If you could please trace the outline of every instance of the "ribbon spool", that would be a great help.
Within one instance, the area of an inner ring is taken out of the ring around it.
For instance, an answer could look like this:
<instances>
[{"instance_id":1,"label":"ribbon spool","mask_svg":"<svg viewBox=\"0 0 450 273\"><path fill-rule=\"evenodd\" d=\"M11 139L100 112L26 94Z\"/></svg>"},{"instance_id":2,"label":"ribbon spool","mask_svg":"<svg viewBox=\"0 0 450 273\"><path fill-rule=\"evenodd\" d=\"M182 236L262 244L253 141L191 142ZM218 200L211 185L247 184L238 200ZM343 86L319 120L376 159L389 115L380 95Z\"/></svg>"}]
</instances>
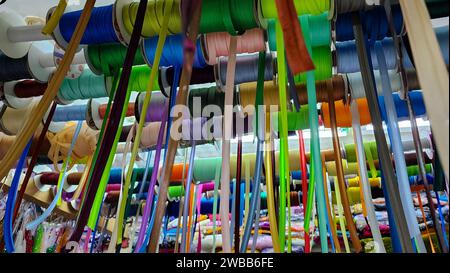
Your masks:
<instances>
[{"instance_id":1,"label":"ribbon spool","mask_svg":"<svg viewBox=\"0 0 450 273\"><path fill-rule=\"evenodd\" d=\"M171 35L167 37L163 49L159 66L162 67L167 67L171 66L181 68L183 64L183 43L184 35ZM151 67L153 67L152 60L154 60L158 41L158 37L151 37L153 38L144 39L141 45L144 58L147 64ZM200 40L197 40L195 53L193 63L193 67L200 68L207 66L200 44Z\"/></svg>"},{"instance_id":2,"label":"ribbon spool","mask_svg":"<svg viewBox=\"0 0 450 273\"><path fill-rule=\"evenodd\" d=\"M151 68L146 65L139 65L137 66L133 66L132 69L130 77L128 86L128 90L132 91L143 92L147 91L148 80L151 72ZM153 86L156 90L160 90L158 79L156 76ZM120 78L120 73L119 76Z\"/></svg>"},{"instance_id":3,"label":"ribbon spool","mask_svg":"<svg viewBox=\"0 0 450 273\"><path fill-rule=\"evenodd\" d=\"M123 37L123 41L126 46L129 43L136 18L138 6L139 2L133 2L130 0L117 0L115 4L115 15L118 31ZM141 34L144 38L158 36L160 32L164 8L164 1L158 0L152 0L148 1L145 15L143 28ZM181 33L180 0L174 0L170 14L168 29L169 34L176 34Z\"/></svg>"},{"instance_id":4,"label":"ribbon spool","mask_svg":"<svg viewBox=\"0 0 450 273\"><path fill-rule=\"evenodd\" d=\"M228 32L217 32L215 33L210 33L202 35L200 39L202 44L203 54L205 57L206 62L210 65L213 65L217 64L217 58L223 56L228 56L230 52L229 51L229 47L231 36ZM265 37L263 29L254 28L246 31L241 35L237 37L237 43L236 52L237 54L244 53L253 53L263 51L265 50Z\"/></svg>"},{"instance_id":5,"label":"ribbon spool","mask_svg":"<svg viewBox=\"0 0 450 273\"><path fill-rule=\"evenodd\" d=\"M357 56L356 46L355 41L348 41L344 42L336 42L336 64L338 73L351 73L360 71L358 63L354 61ZM438 39L442 55L446 64L449 65L449 26L440 27L434 28L434 30ZM396 52L392 38L386 38L381 41L387 64L387 69L391 70L396 68ZM412 62L405 49L403 49L404 62L404 66L407 70L413 68ZM377 59L373 45L370 48L373 69L379 70Z\"/></svg>"},{"instance_id":6,"label":"ribbon spool","mask_svg":"<svg viewBox=\"0 0 450 273\"><path fill-rule=\"evenodd\" d=\"M351 122L352 118L351 114L350 107L342 101L335 101L337 124L338 127L353 127ZM411 102L415 111L416 117L422 116L426 114L426 110L424 105L422 93L421 91L410 91L409 93L411 96ZM366 125L371 123L371 119L368 107L368 101L364 98L356 99L357 104L360 115L360 119L361 125ZM397 114L400 121L401 120L407 118L409 115L406 102L400 98L399 93L393 93L393 96L396 107ZM326 128L330 128L329 112L329 108L328 103L322 103L321 109L324 125ZM386 110L384 104L380 98L380 108L382 119L385 120L386 118Z\"/></svg>"},{"instance_id":7,"label":"ribbon spool","mask_svg":"<svg viewBox=\"0 0 450 273\"><path fill-rule=\"evenodd\" d=\"M348 86L351 91L351 96L356 99L365 97L364 84L363 86L362 76L360 72L344 74L347 82L348 82ZM393 92L398 92L402 90L402 83L400 75L397 71L393 70L388 71L390 82ZM418 80L417 75L414 69L410 69L406 71L407 81L407 86L409 90L416 90L420 89L420 85ZM374 70L375 81L379 97L382 94L382 84L379 70Z\"/></svg>"},{"instance_id":8,"label":"ribbon spool","mask_svg":"<svg viewBox=\"0 0 450 273\"><path fill-rule=\"evenodd\" d=\"M46 41L41 41L37 42L33 42L31 45L27 55L24 57L18 59L14 59L7 56L0 52L0 64L3 70L4 71L0 71L0 81L9 81L25 79L29 79L33 78L41 82L47 82L50 76L54 69L54 67L43 67L40 61L40 57L44 54L52 52L53 49L51 43Z\"/></svg>"},{"instance_id":9,"label":"ribbon spool","mask_svg":"<svg viewBox=\"0 0 450 273\"><path fill-rule=\"evenodd\" d=\"M6 106L17 109L26 108L30 103L33 99L31 98L17 98L15 91L16 86L21 82L16 81L12 81L10 82L0 83L0 95L1 99L5 104ZM46 85L45 86L43 91L45 91Z\"/></svg>"},{"instance_id":10,"label":"ribbon spool","mask_svg":"<svg viewBox=\"0 0 450 273\"><path fill-rule=\"evenodd\" d=\"M213 105L219 107L220 113L224 113L225 94L224 92L220 92L216 86L211 87L194 89L189 92L188 100L187 104L191 113L192 117L199 117L204 116L202 113L206 106L211 106ZM240 99L238 95L233 96L233 106L240 104L238 100ZM214 115L214 113L210 113L210 115L206 117L211 119ZM200 102L200 105L194 104L194 97L196 101ZM216 109L208 109L213 111ZM236 92L236 89L233 91Z\"/></svg>"},{"instance_id":11,"label":"ribbon spool","mask_svg":"<svg viewBox=\"0 0 450 273\"><path fill-rule=\"evenodd\" d=\"M301 20L301 16L307 18L311 30L310 33L311 45L312 47L325 46L329 46L331 42L331 25L327 18L328 14L326 13L314 16L312 15L303 15L298 17L299 21ZM269 20L267 31L269 45L270 51L276 51L276 43L275 20Z\"/></svg>"},{"instance_id":12,"label":"ribbon spool","mask_svg":"<svg viewBox=\"0 0 450 273\"><path fill-rule=\"evenodd\" d=\"M310 14L315 15L321 14L330 10L330 3L335 1L324 0L308 1L299 0L295 0L294 3L296 10L297 14L300 15ZM258 4L262 7L262 14L264 18L278 18L278 16L275 1L271 0L258 0Z\"/></svg>"},{"instance_id":13,"label":"ribbon spool","mask_svg":"<svg viewBox=\"0 0 450 273\"><path fill-rule=\"evenodd\" d=\"M327 101L328 95L328 81L331 81L331 85L334 89L332 93L335 100L341 100L345 98L347 93L346 90L347 89L346 84L342 76L338 75L334 75L331 79L318 81L316 82L317 102L323 102ZM241 105L245 108L249 105L254 105L256 97L256 83L245 83L238 85L239 92ZM265 105L268 106L274 105L279 106L278 87L274 82L265 81L264 86L264 97ZM307 92L305 84L297 84L296 88L299 101L300 104L307 104ZM266 111L270 111L270 107L266 107Z\"/></svg>"},{"instance_id":14,"label":"ribbon spool","mask_svg":"<svg viewBox=\"0 0 450 273\"><path fill-rule=\"evenodd\" d=\"M376 1L358 0L340 0L338 1L331 1L331 9L330 18L335 18L339 15L356 11L361 11L366 12L373 9L378 7ZM428 11L430 15L431 19L445 17L449 15L449 8L448 1L442 0L428 0L425 1ZM396 5L400 2L397 0L390 0L391 5Z\"/></svg>"},{"instance_id":15,"label":"ribbon spool","mask_svg":"<svg viewBox=\"0 0 450 273\"><path fill-rule=\"evenodd\" d=\"M345 155L348 162L355 162L357 161L356 156L355 144L346 144L345 147ZM370 149L372 156L373 160L378 160L378 153L377 149L376 142L367 142L363 144L369 148L367 149ZM402 145L405 151L414 151L414 145L413 141L402 141ZM424 149L431 149L432 145L430 139L427 137L420 139ZM412 158L417 155L414 152L409 153L405 153L405 159L411 159L407 157L410 157L413 159L409 160L413 162L416 161L417 163L417 159Z\"/></svg>"},{"instance_id":16,"label":"ribbon spool","mask_svg":"<svg viewBox=\"0 0 450 273\"><path fill-rule=\"evenodd\" d=\"M167 108L169 101L161 92L152 92L152 95L149 106L146 116L145 122L151 122L162 121L165 110ZM135 111L134 115L138 124L141 113L143 102L145 96L141 96L140 92L136 98ZM158 134L154 134L156 138Z\"/></svg>"},{"instance_id":17,"label":"ribbon spool","mask_svg":"<svg viewBox=\"0 0 450 273\"><path fill-rule=\"evenodd\" d=\"M209 83L215 83L215 68L211 66L207 66L203 68L193 68L191 78L190 85ZM158 82L162 92L167 98L170 93L171 88L173 84L174 76L174 67L160 67L159 72Z\"/></svg>"},{"instance_id":18,"label":"ribbon spool","mask_svg":"<svg viewBox=\"0 0 450 273\"><path fill-rule=\"evenodd\" d=\"M51 189L52 185L51 184L47 184L41 183L41 175L42 177L45 173L49 173L53 170L47 166L43 165L37 165L33 170L33 171L38 174L34 176L33 179L34 184L37 189L41 192L47 192Z\"/></svg>"},{"instance_id":19,"label":"ribbon spool","mask_svg":"<svg viewBox=\"0 0 450 273\"><path fill-rule=\"evenodd\" d=\"M237 56L236 62L235 85L243 83L252 82L257 82L257 72L259 53ZM228 62L228 57L219 57L216 65L214 65L215 78L217 86L222 89L225 87L225 82L227 70ZM275 78L276 72L276 67L275 63L276 59L273 54L266 54L266 58L265 62L266 66L264 72L264 80L269 81Z\"/></svg>"},{"instance_id":20,"label":"ribbon spool","mask_svg":"<svg viewBox=\"0 0 450 273\"><path fill-rule=\"evenodd\" d=\"M254 0L212 0L202 3L199 30L200 33L222 32L227 32L232 35L241 34L250 29L258 27L258 19L256 1Z\"/></svg>"},{"instance_id":21,"label":"ribbon spool","mask_svg":"<svg viewBox=\"0 0 450 273\"><path fill-rule=\"evenodd\" d=\"M27 26L24 18L14 11L9 9L5 9L0 12L0 50L6 55L11 58L21 58L26 55L31 45L30 41L43 40L51 39L51 37L41 34L42 25Z\"/></svg>"},{"instance_id":22,"label":"ribbon spool","mask_svg":"<svg viewBox=\"0 0 450 273\"><path fill-rule=\"evenodd\" d=\"M299 110L298 112L287 112L288 130L289 131L296 131L300 130L309 129L310 128L309 123L308 105L302 105ZM279 112L274 112L276 113L271 113L272 115L271 120L273 121L272 126L273 126L273 130L277 132L279 131L279 124L280 120Z\"/></svg>"},{"instance_id":23,"label":"ribbon spool","mask_svg":"<svg viewBox=\"0 0 450 273\"><path fill-rule=\"evenodd\" d=\"M33 110L35 106L39 103L35 100L31 101L28 106L29 107L18 109L10 108L5 105L4 104L0 112L0 131L10 136L15 135L19 132L26 119Z\"/></svg>"},{"instance_id":24,"label":"ribbon spool","mask_svg":"<svg viewBox=\"0 0 450 273\"><path fill-rule=\"evenodd\" d=\"M362 26L365 32L368 36L367 38L370 40L381 40L385 38L390 36L389 26L384 7L377 7L370 10L361 13L362 22ZM336 31L336 41L345 41L354 40L352 17L351 13L344 14L338 14L335 27ZM396 33L401 35L404 30L403 21L403 17L399 6L393 6L392 9L393 23L395 27Z\"/></svg>"},{"instance_id":25,"label":"ribbon spool","mask_svg":"<svg viewBox=\"0 0 450 273\"><path fill-rule=\"evenodd\" d=\"M90 70L85 70L77 79L65 79L62 84L55 100L59 104L70 104L73 100L95 98L108 97L112 84L112 79L108 77L94 75ZM4 84L3 91L0 87L0 93L2 96L2 100L9 106L13 108L22 108L27 106L32 97L42 96L47 88L47 84L38 82L34 80L24 80L22 81L18 81L8 82Z\"/></svg>"},{"instance_id":26,"label":"ribbon spool","mask_svg":"<svg viewBox=\"0 0 450 273\"><path fill-rule=\"evenodd\" d=\"M109 6L96 7L93 9L88 24L81 40L80 44L95 44L114 43L119 42L114 26L114 20L113 15L114 5L107 5ZM56 42L64 49L66 49L71 38L76 25L81 15L81 10L76 11L71 11L67 12L61 17L59 22L53 33Z\"/></svg>"},{"instance_id":27,"label":"ribbon spool","mask_svg":"<svg viewBox=\"0 0 450 273\"><path fill-rule=\"evenodd\" d=\"M65 79L62 84L57 95L58 101L63 104L67 104L74 100L107 97L109 96L109 93L112 88L112 80L110 77L100 76L95 74L90 70L84 70L82 74L78 78L74 79Z\"/></svg>"},{"instance_id":28,"label":"ribbon spool","mask_svg":"<svg viewBox=\"0 0 450 273\"><path fill-rule=\"evenodd\" d=\"M124 62L127 50L127 47L118 43L116 44L88 45L85 49L85 58L88 65L92 72L98 75L104 74L106 76L114 76L117 71L121 68ZM133 65L140 65L145 64L142 51L142 47L138 47L138 49L136 53L133 61Z\"/></svg>"}]
</instances>

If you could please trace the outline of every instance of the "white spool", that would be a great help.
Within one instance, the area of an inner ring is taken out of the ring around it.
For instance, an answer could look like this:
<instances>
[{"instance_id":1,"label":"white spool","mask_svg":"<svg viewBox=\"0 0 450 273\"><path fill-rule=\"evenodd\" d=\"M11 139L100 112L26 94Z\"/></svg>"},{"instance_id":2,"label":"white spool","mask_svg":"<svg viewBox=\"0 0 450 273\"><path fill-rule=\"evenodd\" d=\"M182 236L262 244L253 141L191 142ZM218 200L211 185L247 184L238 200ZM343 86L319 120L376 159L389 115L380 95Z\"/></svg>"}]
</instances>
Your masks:
<instances>
[{"instance_id":1,"label":"white spool","mask_svg":"<svg viewBox=\"0 0 450 273\"><path fill-rule=\"evenodd\" d=\"M4 95L4 100L7 105L12 108L18 109L25 108L32 102L33 98L17 98L14 91L15 85L19 82L17 81L13 81L9 82L5 82L3 87Z\"/></svg>"},{"instance_id":2,"label":"white spool","mask_svg":"<svg viewBox=\"0 0 450 273\"><path fill-rule=\"evenodd\" d=\"M87 122L91 129L96 130L100 130L102 125L102 121L103 121L100 117L98 109L99 109L100 103L93 99L92 99L88 101L87 110Z\"/></svg>"},{"instance_id":3,"label":"white spool","mask_svg":"<svg viewBox=\"0 0 450 273\"><path fill-rule=\"evenodd\" d=\"M24 57L27 53L30 47L30 42L16 42L12 41L10 35L13 39L17 33L14 29L17 29L17 27L25 26L26 24L25 20L19 15L14 11L8 9L0 11L0 50L6 55L11 58L20 58Z\"/></svg>"},{"instance_id":4,"label":"white spool","mask_svg":"<svg viewBox=\"0 0 450 273\"><path fill-rule=\"evenodd\" d=\"M84 51L85 46L82 46L79 52L76 53L68 70L65 77L67 79L75 79L77 78L83 73L86 62ZM62 48L55 44L53 52L53 56L51 56L54 66L58 67L60 63L61 63L64 56L65 52Z\"/></svg>"},{"instance_id":5,"label":"white spool","mask_svg":"<svg viewBox=\"0 0 450 273\"><path fill-rule=\"evenodd\" d=\"M72 209L76 210L77 212L80 208L80 201L78 200L72 200L68 203L71 205Z\"/></svg>"},{"instance_id":6,"label":"white spool","mask_svg":"<svg viewBox=\"0 0 450 273\"><path fill-rule=\"evenodd\" d=\"M49 41L37 41L32 43L30 49L28 53L28 64L30 72L34 79L40 82L44 83L48 82L51 75L54 71L56 67L46 67L42 66L40 60L41 56L53 52L53 44Z\"/></svg>"},{"instance_id":7,"label":"white spool","mask_svg":"<svg viewBox=\"0 0 450 273\"><path fill-rule=\"evenodd\" d=\"M63 186L63 190L68 193L72 193L73 192L77 189L78 185L69 185L67 181L67 178L70 173L73 173L77 171L73 168L71 170L67 171L63 181L62 180Z\"/></svg>"},{"instance_id":8,"label":"white spool","mask_svg":"<svg viewBox=\"0 0 450 273\"><path fill-rule=\"evenodd\" d=\"M44 185L40 183L40 181L41 173L48 172L52 172L52 169L45 165L38 165L33 168L33 172L38 174L34 176L33 180L35 185L38 190L42 192L46 192L50 190L52 186L50 185Z\"/></svg>"}]
</instances>

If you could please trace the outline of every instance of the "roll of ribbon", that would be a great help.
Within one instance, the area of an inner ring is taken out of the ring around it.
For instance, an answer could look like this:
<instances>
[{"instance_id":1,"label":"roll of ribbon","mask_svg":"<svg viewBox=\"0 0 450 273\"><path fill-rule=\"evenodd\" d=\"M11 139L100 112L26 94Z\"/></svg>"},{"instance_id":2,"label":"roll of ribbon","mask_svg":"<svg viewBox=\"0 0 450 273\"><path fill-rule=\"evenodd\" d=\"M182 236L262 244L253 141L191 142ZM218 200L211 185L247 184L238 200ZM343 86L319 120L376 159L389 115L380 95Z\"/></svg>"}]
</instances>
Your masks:
<instances>
[{"instance_id":1,"label":"roll of ribbon","mask_svg":"<svg viewBox=\"0 0 450 273\"><path fill-rule=\"evenodd\" d=\"M327 102L327 82L330 80L334 89L333 95L335 100L341 100L345 98L346 89L346 85L343 78L338 75L334 75L331 79L318 81L316 83L316 94L318 102ZM246 83L238 85L240 97L240 103L244 108L249 105L253 105L256 97L256 83ZM264 98L266 106L275 105L279 105L279 100L278 95L276 91L277 87L274 82L267 81L264 85ZM297 84L296 87L298 97L300 105L307 104L307 89L305 84ZM266 112L271 108L266 107Z\"/></svg>"},{"instance_id":2,"label":"roll of ribbon","mask_svg":"<svg viewBox=\"0 0 450 273\"><path fill-rule=\"evenodd\" d=\"M338 127L351 127L351 118L350 107L342 101L336 101L335 103L337 115L337 123ZM426 112L421 91L413 91L409 93L413 96L411 98L417 117L424 116ZM366 125L372 122L368 108L367 100L364 97L364 99L357 99L358 108L360 113L361 125ZM396 109L399 120L403 120L408 118L408 112L406 102L399 97L401 96L397 93L393 93L393 96L396 107ZM327 103L323 103L321 107L323 118L324 126L328 128L330 125L329 120L327 117L329 110ZM386 119L386 110L383 102L380 99L380 108L383 121Z\"/></svg>"},{"instance_id":3,"label":"roll of ribbon","mask_svg":"<svg viewBox=\"0 0 450 273\"><path fill-rule=\"evenodd\" d=\"M200 33L223 32L225 31L233 35L239 33L241 34L247 30L257 27L257 22L258 20L256 12L256 1L252 0L211 0L202 3L199 30Z\"/></svg>"},{"instance_id":4,"label":"roll of ribbon","mask_svg":"<svg viewBox=\"0 0 450 273\"><path fill-rule=\"evenodd\" d=\"M304 17L308 20L310 27L311 31L310 35L311 35L311 47L325 46L329 46L331 42L331 26L330 22L327 17L328 17L328 13L323 13L319 15L304 15L298 17L300 21L300 17ZM277 50L276 46L275 37L275 20L269 20L268 23L267 35L268 35L269 48L272 52ZM302 0L297 2L303 2Z\"/></svg>"},{"instance_id":5,"label":"roll of ribbon","mask_svg":"<svg viewBox=\"0 0 450 273\"><path fill-rule=\"evenodd\" d=\"M258 52L253 54L237 56L236 65L235 85L243 83L254 82L258 81L257 80L257 69L259 56ZM227 69L228 61L228 57L220 57L217 63L214 67L214 71L216 76L216 81L220 87L224 87ZM275 58L273 54L266 54L264 76L264 81L269 81L273 79L276 73Z\"/></svg>"},{"instance_id":6,"label":"roll of ribbon","mask_svg":"<svg viewBox=\"0 0 450 273\"><path fill-rule=\"evenodd\" d=\"M202 35L201 40L203 45L202 49L204 49L204 54L206 61L209 65L214 65L218 62L217 58L223 56L227 56L230 54L229 50L229 44L231 35L226 32L218 32ZM253 53L265 50L265 40L264 33L262 29L255 28L246 31L241 35L237 37L237 53Z\"/></svg>"},{"instance_id":7,"label":"roll of ribbon","mask_svg":"<svg viewBox=\"0 0 450 273\"><path fill-rule=\"evenodd\" d=\"M0 130L4 133L8 135L15 135L19 132L26 120L34 109L38 103L38 101L34 100L25 108L18 109L10 108L5 105L4 104L1 111L0 126Z\"/></svg>"},{"instance_id":8,"label":"roll of ribbon","mask_svg":"<svg viewBox=\"0 0 450 273\"><path fill-rule=\"evenodd\" d=\"M364 32L368 35L368 39L373 40L381 40L387 37L392 36L390 34L388 22L384 8L385 7L377 7L367 11L361 12L362 21L362 25ZM351 13L344 14L339 14L337 17L335 29L336 29L336 41L345 41L354 40L353 27L352 22ZM396 33L400 34L403 30L403 17L399 6L393 6L391 10L392 10L393 22L395 27Z\"/></svg>"},{"instance_id":9,"label":"roll of ribbon","mask_svg":"<svg viewBox=\"0 0 450 273\"><path fill-rule=\"evenodd\" d=\"M141 35L146 38L151 37L158 36L160 32L162 26L163 16L163 6L164 2L159 0L150 0L148 3L145 14L144 25ZM124 30L126 31L126 35L131 35L136 20L138 7L139 2L133 2L129 4L125 3L121 12L121 19L124 26ZM169 17L168 32L172 34L176 34L181 33L181 29L180 0L175 0L170 13L169 12Z\"/></svg>"},{"instance_id":10,"label":"roll of ribbon","mask_svg":"<svg viewBox=\"0 0 450 273\"><path fill-rule=\"evenodd\" d=\"M106 76L114 76L116 72L120 69L125 59L127 49L124 45L117 43L109 44L91 45L87 46L85 50L86 60L90 68L94 73L98 75L103 74ZM133 61L133 65L140 65L145 64L141 48L139 48L135 56Z\"/></svg>"},{"instance_id":11,"label":"roll of ribbon","mask_svg":"<svg viewBox=\"0 0 450 273\"><path fill-rule=\"evenodd\" d=\"M348 41L346 42L340 42L336 43L336 57L337 73L351 73L360 71L358 63L354 61L357 55L355 41ZM441 52L446 64L449 64L449 26L442 26L434 29L440 46ZM381 41L387 63L387 68L390 70L396 68L396 52L392 38L386 38ZM403 49L404 63L405 68L413 68L412 62L405 49ZM373 68L378 70L378 62L372 45L370 49Z\"/></svg>"},{"instance_id":12,"label":"roll of ribbon","mask_svg":"<svg viewBox=\"0 0 450 273\"><path fill-rule=\"evenodd\" d=\"M209 83L215 83L215 72L213 66L207 66L201 69L195 68L192 69L192 74L190 83L191 85ZM161 92L163 92L164 96L168 97L168 94L170 94L170 89L173 84L174 78L174 67L162 67L159 71L159 76L158 81L161 88Z\"/></svg>"},{"instance_id":13,"label":"roll of ribbon","mask_svg":"<svg viewBox=\"0 0 450 273\"><path fill-rule=\"evenodd\" d=\"M334 2L328 0L308 1L296 0L294 2L296 11L298 15L310 14L317 15L327 11L330 9L330 2ZM271 0L258 0L258 2L261 6L262 10L262 13L265 18L277 18L278 16L276 8L275 2Z\"/></svg>"},{"instance_id":14,"label":"roll of ribbon","mask_svg":"<svg viewBox=\"0 0 450 273\"><path fill-rule=\"evenodd\" d=\"M96 44L115 43L119 42L113 23L113 5L107 5L109 6L98 7L94 8L86 29L81 40L80 44ZM65 48L64 44L68 44L73 34L76 25L81 15L81 11L75 11L71 12L68 12L63 15L60 20L58 26L55 30L56 33L60 33L63 40L57 39L64 49Z\"/></svg>"},{"instance_id":15,"label":"roll of ribbon","mask_svg":"<svg viewBox=\"0 0 450 273\"><path fill-rule=\"evenodd\" d=\"M161 57L160 66L163 67L167 67L171 66L178 67L182 67L183 63L183 35L171 35L166 38L165 46L164 45ZM142 43L142 50L144 54L144 58L146 62L149 66L153 67L152 60L154 60L155 56L158 39L158 37L151 37L153 38L144 39ZM200 40L197 40L195 54L194 58L193 67L198 68L202 68L207 65L200 45Z\"/></svg>"},{"instance_id":16,"label":"roll of ribbon","mask_svg":"<svg viewBox=\"0 0 450 273\"><path fill-rule=\"evenodd\" d=\"M152 122L161 121L163 117L166 108L167 108L169 101L161 92L153 92L149 106L149 110L147 112L145 121L148 122ZM141 113L144 96L140 94L136 97L135 117L138 123Z\"/></svg>"}]
</instances>

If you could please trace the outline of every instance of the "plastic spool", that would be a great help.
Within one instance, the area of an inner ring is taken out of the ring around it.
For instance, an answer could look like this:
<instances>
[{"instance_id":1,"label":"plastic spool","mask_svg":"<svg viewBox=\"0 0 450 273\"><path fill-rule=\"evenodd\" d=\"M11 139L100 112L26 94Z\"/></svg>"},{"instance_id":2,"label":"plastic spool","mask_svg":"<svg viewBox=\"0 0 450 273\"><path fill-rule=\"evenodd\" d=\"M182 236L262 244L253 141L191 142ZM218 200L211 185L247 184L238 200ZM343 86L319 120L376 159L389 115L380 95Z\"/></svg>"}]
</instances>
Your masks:
<instances>
[{"instance_id":1,"label":"plastic spool","mask_svg":"<svg viewBox=\"0 0 450 273\"><path fill-rule=\"evenodd\" d=\"M52 121L49 126L48 129L49 132L55 133L59 132L65 128L65 122L54 122ZM45 124L46 121L51 108L49 108L46 112L42 120L42 124Z\"/></svg>"},{"instance_id":2,"label":"plastic spool","mask_svg":"<svg viewBox=\"0 0 450 273\"><path fill-rule=\"evenodd\" d=\"M37 105L38 101L34 100L25 108L19 109L10 108L5 104L2 108L0 112L0 131L10 136L15 135L19 132L25 121L25 118L29 116L29 114L34 108Z\"/></svg>"},{"instance_id":3,"label":"plastic spool","mask_svg":"<svg viewBox=\"0 0 450 273\"><path fill-rule=\"evenodd\" d=\"M33 30L32 32L36 32L37 29L40 33L41 26L33 26L29 27L27 26L24 18L14 11L9 9L0 11L0 50L6 55L12 58L19 58L24 57L27 53L31 45L28 39L22 39L26 37L30 37L32 36L28 33L25 32L29 30ZM45 36L42 38L46 38Z\"/></svg>"},{"instance_id":4,"label":"plastic spool","mask_svg":"<svg viewBox=\"0 0 450 273\"><path fill-rule=\"evenodd\" d=\"M78 172L74 169L76 168L72 168L72 169L67 171L65 176L64 181L62 181L63 186L63 190L68 193L70 193L75 192L78 187L78 185L72 185L68 184L67 179L67 178L70 173L73 173Z\"/></svg>"},{"instance_id":5,"label":"plastic spool","mask_svg":"<svg viewBox=\"0 0 450 273\"><path fill-rule=\"evenodd\" d=\"M131 34L128 33L125 26L123 22L122 13L124 6L126 6L130 5L133 1L134 0L117 0L114 4L113 11L114 9L113 18L113 23L116 34L119 39L123 45L128 46L129 43L131 38Z\"/></svg>"},{"instance_id":6,"label":"plastic spool","mask_svg":"<svg viewBox=\"0 0 450 273\"><path fill-rule=\"evenodd\" d=\"M50 172L52 172L52 169L47 166L43 165L38 165L34 167L33 172L35 173L39 173L33 177L33 181L36 188L41 192L48 192L51 188L53 186L49 185L45 185L40 183L40 177L43 175L40 173Z\"/></svg>"},{"instance_id":7,"label":"plastic spool","mask_svg":"<svg viewBox=\"0 0 450 273\"><path fill-rule=\"evenodd\" d=\"M28 53L28 64L30 72L34 79L40 82L44 83L48 81L55 68L53 67L44 67L41 63L41 56L48 54L53 52L53 46L51 42L47 41L37 41L32 43Z\"/></svg>"},{"instance_id":8,"label":"plastic spool","mask_svg":"<svg viewBox=\"0 0 450 273\"><path fill-rule=\"evenodd\" d=\"M82 50L80 52L76 53L68 70L66 74L66 78L73 79L78 78L83 72L85 68L85 64L87 63L87 58L85 57L86 53L85 47L82 47ZM50 64L48 60L53 59L53 66L58 67L62 60L64 56L65 52L62 48L55 44L53 53L51 57L47 55L41 57L41 64L45 67Z\"/></svg>"},{"instance_id":9,"label":"plastic spool","mask_svg":"<svg viewBox=\"0 0 450 273\"><path fill-rule=\"evenodd\" d=\"M17 98L15 95L14 88L18 81L9 81L11 82L7 82L3 83L3 89L0 85L0 94L2 89L3 91L3 95L2 93L3 100L7 106L13 108L17 109L26 108L33 100L33 98Z\"/></svg>"},{"instance_id":10,"label":"plastic spool","mask_svg":"<svg viewBox=\"0 0 450 273\"><path fill-rule=\"evenodd\" d=\"M94 130L100 130L102 126L102 121L103 121L100 117L98 110L100 106L100 103L95 100L91 99L90 99L87 104L86 121L89 127Z\"/></svg>"},{"instance_id":11,"label":"plastic spool","mask_svg":"<svg viewBox=\"0 0 450 273\"><path fill-rule=\"evenodd\" d=\"M52 34L52 36L57 45L61 48L65 50L68 47L69 41L66 41L62 35L59 26L59 24L57 24ZM52 14L56 8L56 6L50 8L48 12L46 17L48 21ZM65 10L65 13L71 12L77 10L73 7L75 6L67 6ZM82 47L79 45L76 50L76 52L79 52L80 51Z\"/></svg>"},{"instance_id":12,"label":"plastic spool","mask_svg":"<svg viewBox=\"0 0 450 273\"><path fill-rule=\"evenodd\" d=\"M78 211L80 209L80 205L81 201L78 199L76 200L71 200L69 203L72 209Z\"/></svg>"},{"instance_id":13,"label":"plastic spool","mask_svg":"<svg viewBox=\"0 0 450 273\"><path fill-rule=\"evenodd\" d=\"M160 67L159 74L159 83L162 94L166 97L169 97L168 93L169 94L170 94L171 86L168 81L166 74L166 72L168 69L168 67Z\"/></svg>"},{"instance_id":14,"label":"plastic spool","mask_svg":"<svg viewBox=\"0 0 450 273\"><path fill-rule=\"evenodd\" d=\"M164 109L166 108L168 103L168 99L161 93L163 92L153 91L152 94L149 106L147 113L145 122L152 122L161 121L165 111ZM135 109L135 114L136 122L139 122L143 101L145 96L143 94L142 97L140 92L136 98Z\"/></svg>"}]
</instances>

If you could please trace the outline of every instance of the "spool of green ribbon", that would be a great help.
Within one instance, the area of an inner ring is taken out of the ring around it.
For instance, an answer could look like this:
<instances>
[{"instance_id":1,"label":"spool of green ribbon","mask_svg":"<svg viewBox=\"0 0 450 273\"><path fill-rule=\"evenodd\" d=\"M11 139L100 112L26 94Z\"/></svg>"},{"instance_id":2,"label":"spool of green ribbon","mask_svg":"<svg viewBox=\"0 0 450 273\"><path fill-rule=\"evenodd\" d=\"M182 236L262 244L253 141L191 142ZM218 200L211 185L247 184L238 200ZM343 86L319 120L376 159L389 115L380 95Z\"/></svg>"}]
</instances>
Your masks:
<instances>
[{"instance_id":1,"label":"spool of green ribbon","mask_svg":"<svg viewBox=\"0 0 450 273\"><path fill-rule=\"evenodd\" d=\"M303 105L298 112L287 112L287 121L288 121L287 125L288 131L294 131L308 129L310 128L309 119L309 110L308 105ZM275 131L279 131L279 112L276 112L272 114L271 120L273 120L273 128Z\"/></svg>"},{"instance_id":2,"label":"spool of green ribbon","mask_svg":"<svg viewBox=\"0 0 450 273\"><path fill-rule=\"evenodd\" d=\"M330 10L330 0L294 0L294 4L298 15L310 14L317 15ZM275 1L273 0L258 0L258 4L260 4L264 18L278 18L278 16Z\"/></svg>"},{"instance_id":3,"label":"spool of green ribbon","mask_svg":"<svg viewBox=\"0 0 450 273\"><path fill-rule=\"evenodd\" d=\"M146 65L140 65L136 66L133 66L129 81L128 89L132 91L143 92L145 92L147 87L148 87L148 80L150 76L151 70L151 68ZM158 77L157 76L153 85L155 90L160 90L158 79ZM120 78L120 73L119 76Z\"/></svg>"},{"instance_id":4,"label":"spool of green ribbon","mask_svg":"<svg viewBox=\"0 0 450 273\"><path fill-rule=\"evenodd\" d=\"M258 27L256 9L256 2L253 0L210 0L202 2L201 15L199 30L200 33L223 32L227 32L232 35L241 34L247 30Z\"/></svg>"},{"instance_id":5,"label":"spool of green ribbon","mask_svg":"<svg viewBox=\"0 0 450 273\"><path fill-rule=\"evenodd\" d=\"M311 45L313 48L319 46L329 46L331 42L331 25L327 18L328 16L328 12L317 15L303 15L298 17L300 22L302 17L307 18L310 26L311 31L310 35L311 39ZM268 22L267 34L268 36L269 47L271 51L276 51L276 42L275 23L275 19L269 19ZM330 48L327 49L330 51Z\"/></svg>"},{"instance_id":6,"label":"spool of green ribbon","mask_svg":"<svg viewBox=\"0 0 450 273\"><path fill-rule=\"evenodd\" d=\"M345 146L346 158L348 162L357 162L356 151L355 144L346 144ZM372 156L373 160L377 160L378 158L378 154L377 149L376 142L372 141L374 142L365 142L364 145L367 145L370 149Z\"/></svg>"},{"instance_id":7,"label":"spool of green ribbon","mask_svg":"<svg viewBox=\"0 0 450 273\"><path fill-rule=\"evenodd\" d=\"M127 49L128 48L119 43L115 44L89 45L86 49L86 59L89 66L93 72L99 75L103 74L106 76L113 76L122 66L124 62ZM145 60L144 60L141 47L139 47L134 58L133 65L140 65L145 64Z\"/></svg>"}]
</instances>

